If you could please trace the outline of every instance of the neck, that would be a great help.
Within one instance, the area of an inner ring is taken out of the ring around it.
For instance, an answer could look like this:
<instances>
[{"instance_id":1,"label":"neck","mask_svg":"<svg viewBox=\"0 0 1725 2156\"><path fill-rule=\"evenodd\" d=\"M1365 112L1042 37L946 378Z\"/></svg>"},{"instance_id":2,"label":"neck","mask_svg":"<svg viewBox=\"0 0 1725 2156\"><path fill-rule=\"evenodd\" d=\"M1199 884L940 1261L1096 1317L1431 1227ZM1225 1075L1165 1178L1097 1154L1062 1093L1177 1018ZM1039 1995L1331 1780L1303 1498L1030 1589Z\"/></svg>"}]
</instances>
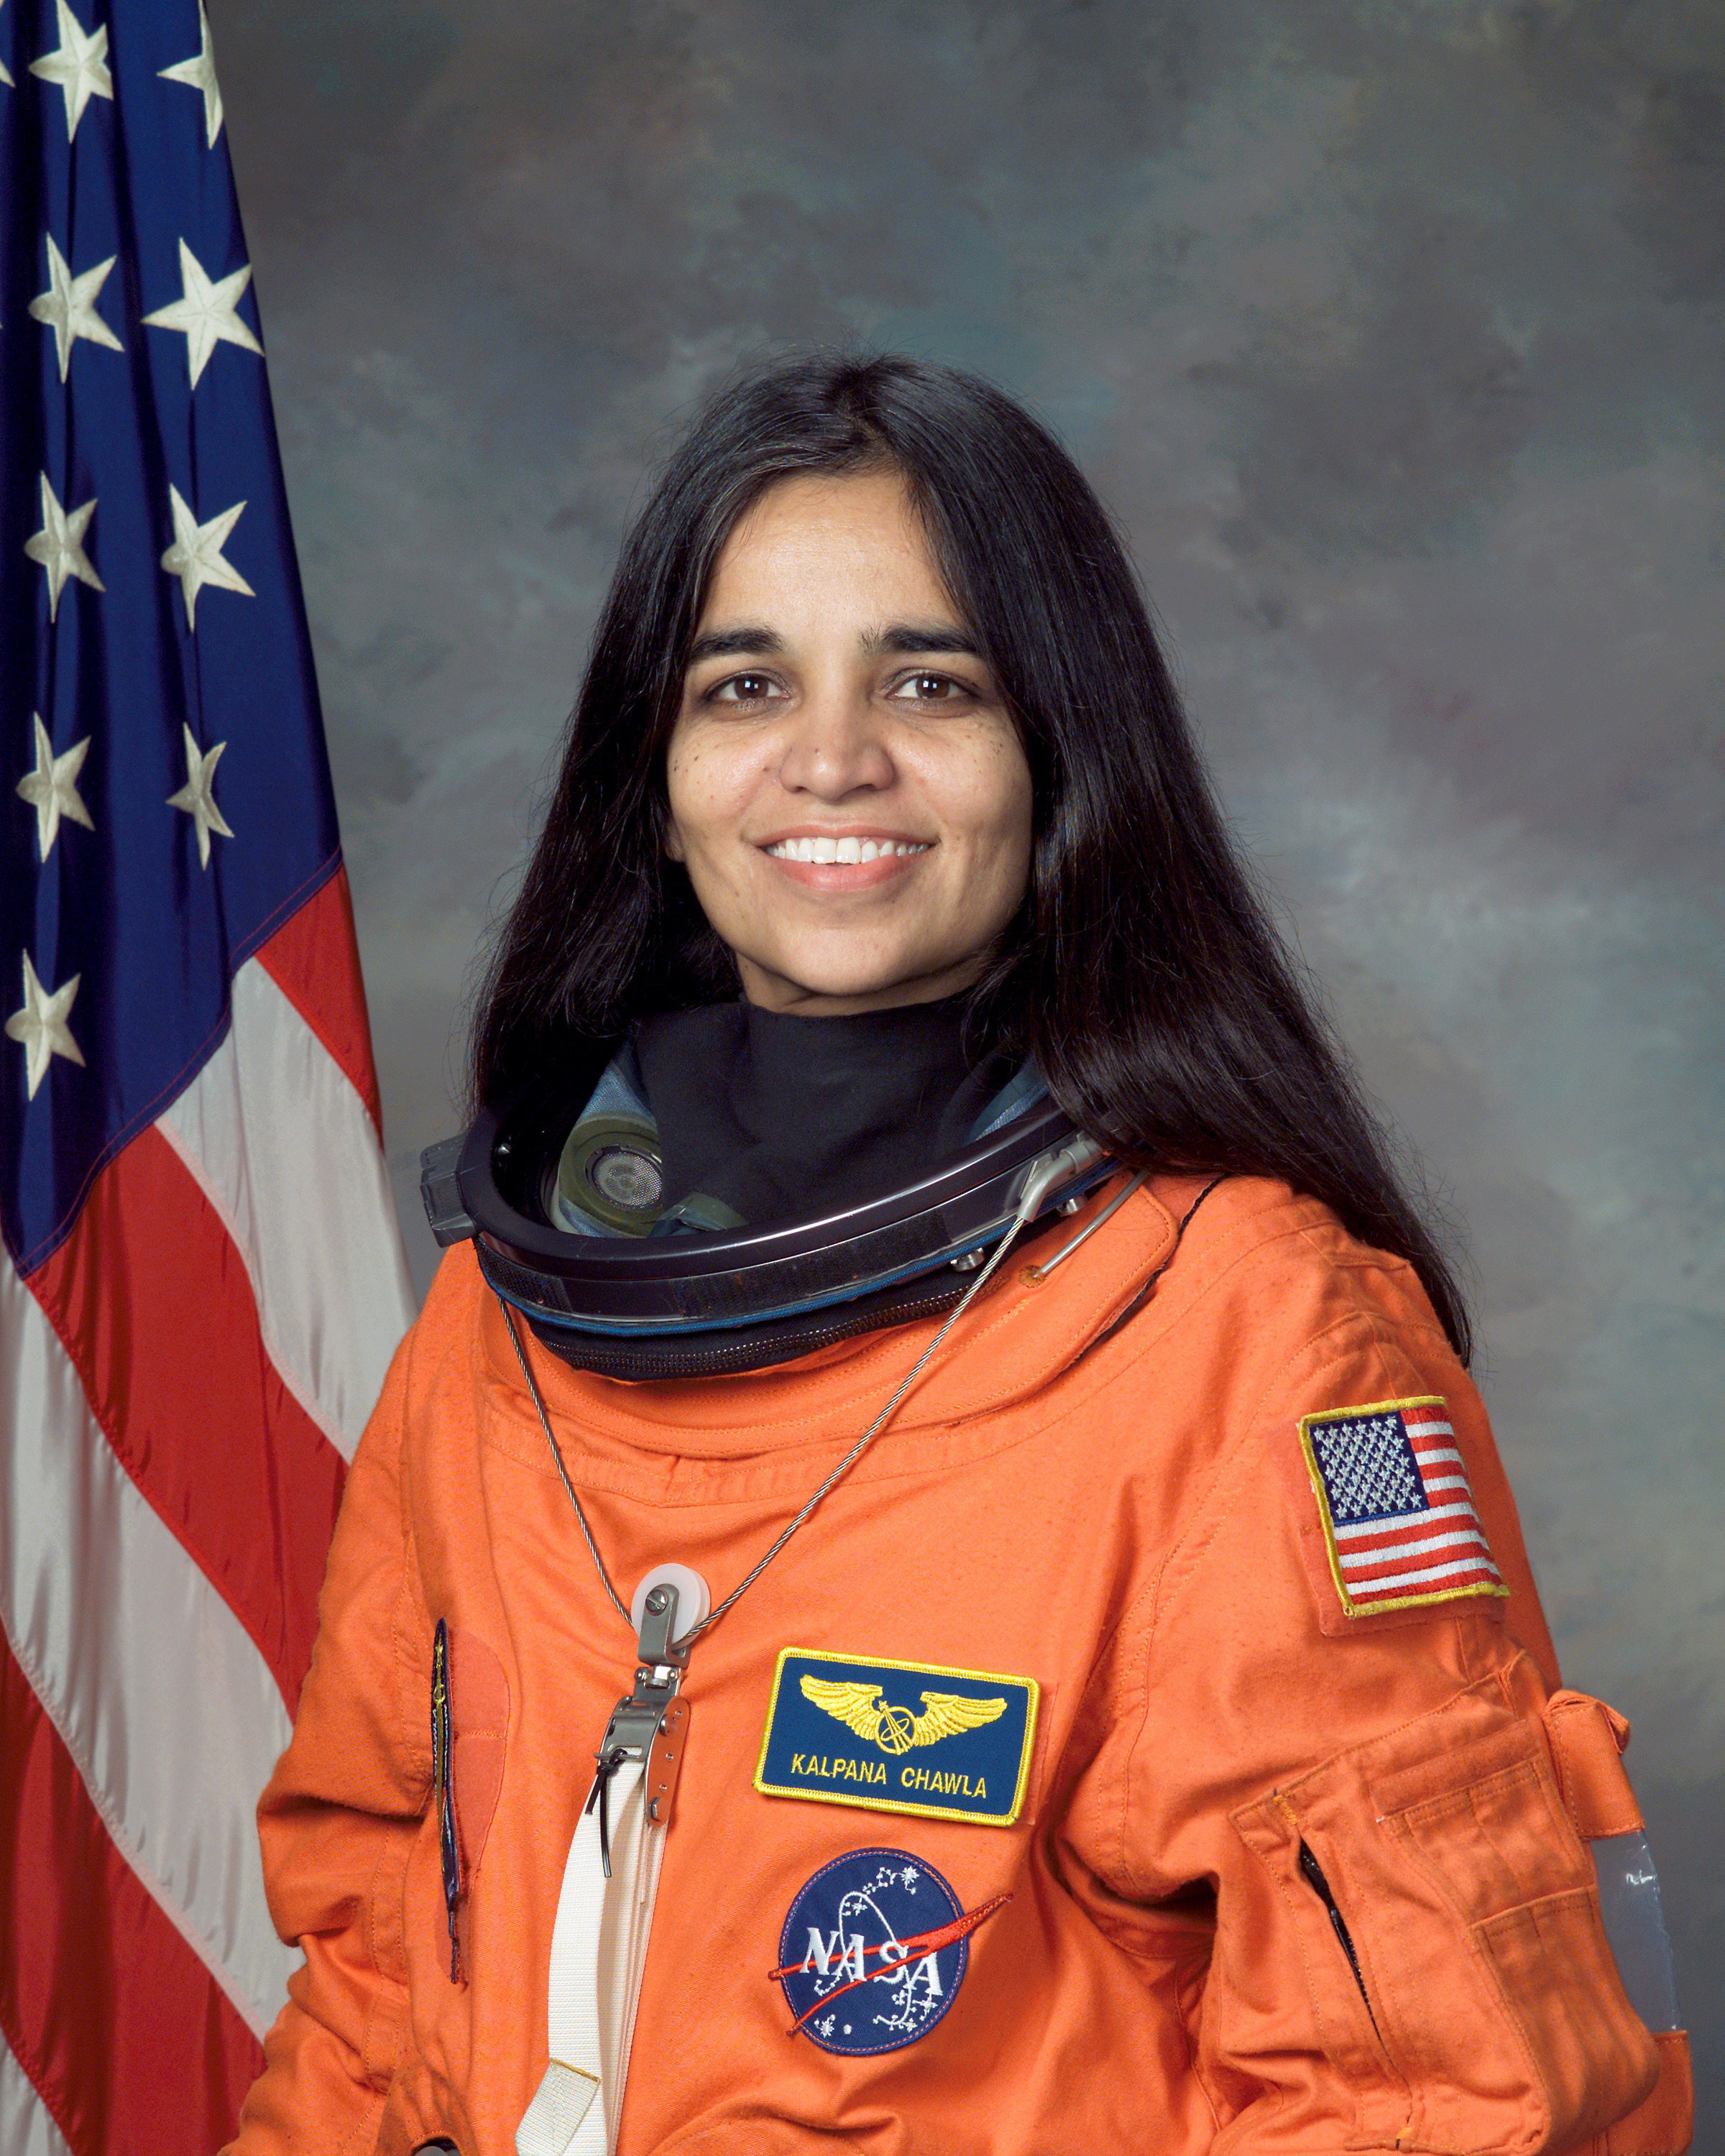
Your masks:
<instances>
[{"instance_id":1,"label":"neck","mask_svg":"<svg viewBox=\"0 0 1725 2156\"><path fill-rule=\"evenodd\" d=\"M855 1204L925 1173L968 1142L975 1118L1013 1074L966 1050L963 999L953 996L846 1012L771 1009L747 1002L686 1011L647 1022L636 1032L636 1052L663 1149L664 1196L669 1207L699 1194L716 1199L752 1225ZM798 1022L811 1014L829 1019L819 1026Z\"/></svg>"}]
</instances>

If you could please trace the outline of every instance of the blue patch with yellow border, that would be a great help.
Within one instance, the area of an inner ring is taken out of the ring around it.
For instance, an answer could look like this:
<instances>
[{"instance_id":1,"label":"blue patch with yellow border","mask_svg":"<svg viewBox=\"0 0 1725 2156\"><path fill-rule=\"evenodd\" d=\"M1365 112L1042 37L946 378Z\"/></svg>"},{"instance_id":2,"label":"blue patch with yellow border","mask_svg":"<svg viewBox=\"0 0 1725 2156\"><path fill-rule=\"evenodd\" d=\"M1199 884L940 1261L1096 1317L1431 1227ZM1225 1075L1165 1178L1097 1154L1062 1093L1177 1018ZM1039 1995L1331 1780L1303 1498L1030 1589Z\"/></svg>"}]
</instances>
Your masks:
<instances>
[{"instance_id":1,"label":"blue patch with yellow border","mask_svg":"<svg viewBox=\"0 0 1725 2156\"><path fill-rule=\"evenodd\" d=\"M778 1657L753 1787L762 1794L979 1824L1009 1825L1018 1818L1027 1783L1040 1697L1035 1680L873 1657L853 1659L787 1647Z\"/></svg>"}]
</instances>

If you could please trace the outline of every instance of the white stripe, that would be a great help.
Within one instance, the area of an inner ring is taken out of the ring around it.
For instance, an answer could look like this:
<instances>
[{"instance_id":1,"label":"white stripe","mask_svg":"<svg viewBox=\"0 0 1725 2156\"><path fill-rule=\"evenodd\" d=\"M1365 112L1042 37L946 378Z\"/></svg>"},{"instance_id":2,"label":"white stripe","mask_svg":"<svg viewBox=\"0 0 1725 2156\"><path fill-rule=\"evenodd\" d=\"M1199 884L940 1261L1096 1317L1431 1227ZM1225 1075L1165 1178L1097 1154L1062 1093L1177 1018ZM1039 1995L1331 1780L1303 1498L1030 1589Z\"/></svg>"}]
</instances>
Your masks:
<instances>
[{"instance_id":1,"label":"white stripe","mask_svg":"<svg viewBox=\"0 0 1725 2156\"><path fill-rule=\"evenodd\" d=\"M1471 1486L1465 1474L1454 1476L1430 1477L1425 1479L1425 1487L1428 1493L1449 1490L1471 1491Z\"/></svg>"},{"instance_id":2,"label":"white stripe","mask_svg":"<svg viewBox=\"0 0 1725 2156\"><path fill-rule=\"evenodd\" d=\"M1425 1522L1457 1517L1477 1517L1472 1505L1466 1501L1430 1507L1425 1511L1392 1516L1382 1520L1364 1522L1335 1527L1333 1532L1337 1540L1390 1532L1417 1522Z\"/></svg>"},{"instance_id":3,"label":"white stripe","mask_svg":"<svg viewBox=\"0 0 1725 2156\"><path fill-rule=\"evenodd\" d=\"M1455 1435L1452 1423L1441 1420L1430 1420L1419 1423L1404 1421L1404 1432L1410 1439L1436 1435Z\"/></svg>"},{"instance_id":4,"label":"white stripe","mask_svg":"<svg viewBox=\"0 0 1725 2156\"><path fill-rule=\"evenodd\" d=\"M225 1224L247 1267L269 1358L290 1390L346 1458L351 1458L414 1306L384 1163L372 1119L345 1073L256 960L242 966L233 979L233 1024L227 1040L157 1122Z\"/></svg>"},{"instance_id":5,"label":"white stripe","mask_svg":"<svg viewBox=\"0 0 1725 2156\"><path fill-rule=\"evenodd\" d=\"M1487 1571L1495 1580L1501 1578L1489 1558L1460 1561L1444 1565L1424 1568L1411 1573L1361 1583L1362 1594L1357 1598L1363 1600L1387 1590L1429 1583L1461 1573Z\"/></svg>"},{"instance_id":6,"label":"white stripe","mask_svg":"<svg viewBox=\"0 0 1725 2156\"><path fill-rule=\"evenodd\" d=\"M266 1911L254 1813L257 1798L290 1732L275 1677L226 1604L127 1476L89 1409L78 1376L40 1307L9 1262L0 1260L0 1627L68 1750L117 1848L258 2035L274 2020L297 1957L278 1941Z\"/></svg>"},{"instance_id":7,"label":"white stripe","mask_svg":"<svg viewBox=\"0 0 1725 2156\"><path fill-rule=\"evenodd\" d=\"M3 2040L0 2040L0 2156L70 2156L70 2150L27 2074Z\"/></svg>"},{"instance_id":8,"label":"white stripe","mask_svg":"<svg viewBox=\"0 0 1725 2156\"><path fill-rule=\"evenodd\" d=\"M1363 1570L1373 1565L1401 1561L1445 1548L1475 1543L1490 1553L1484 1535L1476 1530L1460 1530L1380 1551L1340 1554L1340 1563L1345 1570Z\"/></svg>"},{"instance_id":9,"label":"white stripe","mask_svg":"<svg viewBox=\"0 0 1725 2156\"><path fill-rule=\"evenodd\" d=\"M1414 1456L1417 1462L1423 1466L1428 1463L1449 1462L1460 1466L1464 1464L1462 1455L1455 1448L1431 1448L1415 1450Z\"/></svg>"}]
</instances>

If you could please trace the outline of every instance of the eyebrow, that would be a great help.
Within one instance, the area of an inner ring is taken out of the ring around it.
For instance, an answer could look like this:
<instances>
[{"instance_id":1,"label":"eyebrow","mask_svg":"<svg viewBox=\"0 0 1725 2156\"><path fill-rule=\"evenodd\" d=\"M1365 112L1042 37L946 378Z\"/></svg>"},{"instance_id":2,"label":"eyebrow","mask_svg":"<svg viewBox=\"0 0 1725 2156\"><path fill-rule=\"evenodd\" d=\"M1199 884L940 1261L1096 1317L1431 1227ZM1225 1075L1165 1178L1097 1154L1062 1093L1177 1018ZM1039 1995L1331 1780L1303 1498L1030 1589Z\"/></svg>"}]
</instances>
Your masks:
<instances>
[{"instance_id":1,"label":"eyebrow","mask_svg":"<svg viewBox=\"0 0 1725 2156\"><path fill-rule=\"evenodd\" d=\"M696 638L690 649L688 663L693 665L709 659L731 656L775 655L783 653L783 639L764 625L745 625L725 630L702 634Z\"/></svg>"},{"instance_id":2,"label":"eyebrow","mask_svg":"<svg viewBox=\"0 0 1725 2156\"><path fill-rule=\"evenodd\" d=\"M937 654L982 657L976 638L962 629L930 624L895 624L866 634L861 642L867 655ZM741 656L770 656L784 653L784 639L764 624L747 624L697 635L690 649L688 664L693 665L711 659Z\"/></svg>"},{"instance_id":3,"label":"eyebrow","mask_svg":"<svg viewBox=\"0 0 1725 2156\"><path fill-rule=\"evenodd\" d=\"M911 654L927 653L982 657L980 648L973 635L961 629L928 624L892 624L864 638L864 648L871 656L888 653Z\"/></svg>"}]
</instances>

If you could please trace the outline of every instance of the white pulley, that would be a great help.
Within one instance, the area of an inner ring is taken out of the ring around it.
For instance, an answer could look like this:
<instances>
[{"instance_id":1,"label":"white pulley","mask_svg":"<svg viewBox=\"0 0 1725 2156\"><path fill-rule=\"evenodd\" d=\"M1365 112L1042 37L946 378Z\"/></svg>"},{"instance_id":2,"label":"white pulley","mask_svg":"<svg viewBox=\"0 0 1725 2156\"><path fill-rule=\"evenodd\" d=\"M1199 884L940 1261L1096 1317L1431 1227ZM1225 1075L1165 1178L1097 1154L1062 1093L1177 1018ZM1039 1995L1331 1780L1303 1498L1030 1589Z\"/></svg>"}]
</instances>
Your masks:
<instances>
[{"instance_id":1,"label":"white pulley","mask_svg":"<svg viewBox=\"0 0 1725 2156\"><path fill-rule=\"evenodd\" d=\"M678 1596L677 1629L672 1640L675 1645L707 1616L711 1608L711 1591L703 1578L691 1568L678 1563L664 1563L655 1567L644 1576L635 1589L631 1602L631 1621L639 1637L644 1616L647 1595L655 1586L663 1584L675 1588Z\"/></svg>"}]
</instances>

